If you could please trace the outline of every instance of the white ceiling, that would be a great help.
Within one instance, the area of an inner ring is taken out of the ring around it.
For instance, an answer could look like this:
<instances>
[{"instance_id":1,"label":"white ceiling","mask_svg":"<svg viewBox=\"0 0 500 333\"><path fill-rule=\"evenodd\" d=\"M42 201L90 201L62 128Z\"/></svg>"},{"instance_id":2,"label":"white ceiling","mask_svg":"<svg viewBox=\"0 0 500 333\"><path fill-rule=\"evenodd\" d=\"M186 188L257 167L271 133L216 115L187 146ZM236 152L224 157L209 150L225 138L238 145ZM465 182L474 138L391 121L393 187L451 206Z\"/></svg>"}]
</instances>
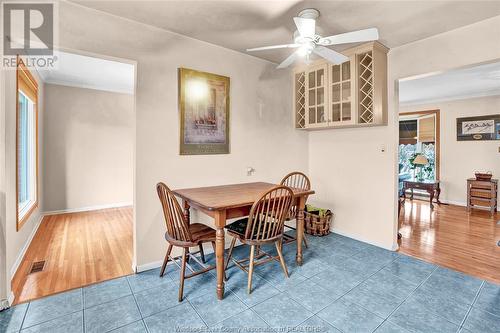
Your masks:
<instances>
[{"instance_id":1,"label":"white ceiling","mask_svg":"<svg viewBox=\"0 0 500 333\"><path fill-rule=\"evenodd\" d=\"M399 92L400 105L412 105L477 97L483 96L500 95L500 62L485 64L471 67L453 70L433 75L400 81Z\"/></svg>"},{"instance_id":2,"label":"white ceiling","mask_svg":"<svg viewBox=\"0 0 500 333\"><path fill-rule=\"evenodd\" d=\"M54 51L57 57L56 68L51 70L40 70L38 71L44 82L54 84L107 91L130 94L134 94L134 66L130 64L87 56L80 55L58 51Z\"/></svg>"},{"instance_id":3,"label":"white ceiling","mask_svg":"<svg viewBox=\"0 0 500 333\"><path fill-rule=\"evenodd\" d=\"M500 14L500 1L409 1L405 0L395 1L302 1L291 0L271 1L244 1L240 0L210 1L97 1L70 0L82 5L175 32L238 51L244 52L248 48L291 42L295 27L292 19L301 9L313 7L319 9L321 14L318 20L318 33L325 36L371 27L379 28L381 42L391 48L474 23ZM278 64L293 51L285 50L254 52L251 54Z\"/></svg>"}]
</instances>

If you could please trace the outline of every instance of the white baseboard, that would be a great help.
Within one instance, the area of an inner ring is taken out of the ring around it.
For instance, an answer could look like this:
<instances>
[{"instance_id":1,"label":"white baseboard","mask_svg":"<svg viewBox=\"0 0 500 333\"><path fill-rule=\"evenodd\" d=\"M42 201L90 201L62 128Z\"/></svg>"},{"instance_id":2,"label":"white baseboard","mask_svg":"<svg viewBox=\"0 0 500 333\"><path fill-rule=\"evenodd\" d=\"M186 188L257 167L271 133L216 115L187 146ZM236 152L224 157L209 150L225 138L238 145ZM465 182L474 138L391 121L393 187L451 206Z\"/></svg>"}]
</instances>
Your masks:
<instances>
[{"instance_id":1,"label":"white baseboard","mask_svg":"<svg viewBox=\"0 0 500 333\"><path fill-rule=\"evenodd\" d=\"M334 228L333 227L332 232L338 234L342 236L348 237L358 241L362 242L375 246L386 249L392 251L398 250L397 249L397 242L396 244L396 248L393 243L390 248L384 245L370 241L367 240L351 234L340 231L338 229Z\"/></svg>"},{"instance_id":2,"label":"white baseboard","mask_svg":"<svg viewBox=\"0 0 500 333\"><path fill-rule=\"evenodd\" d=\"M161 267L161 266L163 262L161 261L155 261L157 262L153 262L141 265L137 265L135 268L135 272L138 273L153 269Z\"/></svg>"},{"instance_id":3,"label":"white baseboard","mask_svg":"<svg viewBox=\"0 0 500 333\"><path fill-rule=\"evenodd\" d=\"M442 203L451 205L462 206L464 207L467 206L467 203L465 202L449 200L440 200Z\"/></svg>"},{"instance_id":4,"label":"white baseboard","mask_svg":"<svg viewBox=\"0 0 500 333\"><path fill-rule=\"evenodd\" d=\"M16 260L10 270L10 279L12 279L17 271L25 255L27 250L40 226L41 222L43 221L44 215L45 214L41 213L38 220L20 252L17 257Z\"/></svg>"},{"instance_id":5,"label":"white baseboard","mask_svg":"<svg viewBox=\"0 0 500 333\"><path fill-rule=\"evenodd\" d=\"M6 299L1 299L0 302L0 311L7 309L10 307L10 304L8 300Z\"/></svg>"},{"instance_id":6,"label":"white baseboard","mask_svg":"<svg viewBox=\"0 0 500 333\"><path fill-rule=\"evenodd\" d=\"M10 306L14 303L15 297L14 293L12 292L14 291L11 291L9 296L8 298L9 306Z\"/></svg>"},{"instance_id":7,"label":"white baseboard","mask_svg":"<svg viewBox=\"0 0 500 333\"><path fill-rule=\"evenodd\" d=\"M11 290L9 297L6 299L1 299L0 302L0 311L10 308L14 301L14 295L12 291Z\"/></svg>"},{"instance_id":8,"label":"white baseboard","mask_svg":"<svg viewBox=\"0 0 500 333\"><path fill-rule=\"evenodd\" d=\"M89 206L87 207L75 208L59 210L51 211L47 211L42 214L46 215L55 215L68 213L72 213L89 211L100 210L104 209L117 208L129 206L131 206L134 204L131 202L118 202L120 203L116 203L101 205Z\"/></svg>"},{"instance_id":9,"label":"white baseboard","mask_svg":"<svg viewBox=\"0 0 500 333\"><path fill-rule=\"evenodd\" d=\"M467 206L466 202L450 200L442 199L440 199L440 202L446 204L460 206ZM424 196L416 194L414 196L415 199L429 202L429 196ZM410 198L409 200L409 195L407 195L407 202L411 202Z\"/></svg>"}]
</instances>

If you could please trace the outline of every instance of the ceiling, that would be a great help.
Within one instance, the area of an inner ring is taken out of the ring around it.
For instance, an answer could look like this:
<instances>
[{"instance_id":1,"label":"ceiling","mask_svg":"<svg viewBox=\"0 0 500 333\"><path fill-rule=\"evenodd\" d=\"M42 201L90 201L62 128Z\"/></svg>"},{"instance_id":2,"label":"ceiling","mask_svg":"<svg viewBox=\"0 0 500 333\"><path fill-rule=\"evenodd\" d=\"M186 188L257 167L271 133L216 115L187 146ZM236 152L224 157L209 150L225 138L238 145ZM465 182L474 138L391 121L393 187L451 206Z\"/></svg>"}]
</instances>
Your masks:
<instances>
[{"instance_id":1,"label":"ceiling","mask_svg":"<svg viewBox=\"0 0 500 333\"><path fill-rule=\"evenodd\" d=\"M237 0L215 1L96 1L71 0L82 5L151 25L241 52L248 48L291 42L295 27L292 19L301 9L313 7L321 12L317 25L318 34L325 36L372 27L378 28L381 42L391 48L405 44L489 18L500 14L500 1L320 1L292 1L288 0L274 1L245 1ZM253 52L255 56L277 63L281 62L292 50L281 50ZM351 45L333 48L339 51Z\"/></svg>"},{"instance_id":2,"label":"ceiling","mask_svg":"<svg viewBox=\"0 0 500 333\"><path fill-rule=\"evenodd\" d=\"M57 58L57 66L55 69L38 71L44 82L54 84L107 91L130 94L134 94L134 85L135 77L133 65L125 63L69 53L58 51L54 51Z\"/></svg>"},{"instance_id":3,"label":"ceiling","mask_svg":"<svg viewBox=\"0 0 500 333\"><path fill-rule=\"evenodd\" d=\"M500 95L500 62L497 62L465 68L452 70L434 75L400 81L399 91L400 105L406 105L425 104L435 102L446 101L484 96Z\"/></svg>"}]
</instances>

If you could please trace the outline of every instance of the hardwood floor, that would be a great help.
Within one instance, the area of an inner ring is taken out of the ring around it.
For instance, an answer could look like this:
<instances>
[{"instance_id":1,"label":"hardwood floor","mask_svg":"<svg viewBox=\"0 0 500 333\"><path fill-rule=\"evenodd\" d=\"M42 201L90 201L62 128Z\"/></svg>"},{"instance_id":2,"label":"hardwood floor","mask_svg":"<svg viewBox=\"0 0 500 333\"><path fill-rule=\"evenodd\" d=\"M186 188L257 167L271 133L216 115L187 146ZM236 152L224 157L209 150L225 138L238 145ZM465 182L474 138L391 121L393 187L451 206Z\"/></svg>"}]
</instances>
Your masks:
<instances>
[{"instance_id":1,"label":"hardwood floor","mask_svg":"<svg viewBox=\"0 0 500 333\"><path fill-rule=\"evenodd\" d=\"M403 237L400 241L400 252L437 264L450 268L487 280L500 283L500 247L496 245L500 238L500 216L498 212L492 217L488 211L473 210L469 214L464 207L449 205L435 205L434 210L430 210L428 202L417 200L406 200L405 206L401 211L400 217L402 225L400 231Z\"/></svg>"},{"instance_id":2,"label":"hardwood floor","mask_svg":"<svg viewBox=\"0 0 500 333\"><path fill-rule=\"evenodd\" d=\"M132 207L86 212L46 216L42 222L12 282L12 287L15 297L15 304L71 289L133 273L132 269L133 229ZM46 260L44 271L28 274L34 261Z\"/></svg>"}]
</instances>

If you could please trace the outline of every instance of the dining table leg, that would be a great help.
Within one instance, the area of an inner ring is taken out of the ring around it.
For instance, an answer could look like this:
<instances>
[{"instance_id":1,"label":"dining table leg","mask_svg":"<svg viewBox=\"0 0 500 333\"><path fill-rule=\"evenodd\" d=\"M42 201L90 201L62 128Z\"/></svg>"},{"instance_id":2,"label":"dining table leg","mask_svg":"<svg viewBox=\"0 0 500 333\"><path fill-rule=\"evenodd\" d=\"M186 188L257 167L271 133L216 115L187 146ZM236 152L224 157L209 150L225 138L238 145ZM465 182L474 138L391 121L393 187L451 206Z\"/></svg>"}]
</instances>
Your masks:
<instances>
[{"instance_id":1,"label":"dining table leg","mask_svg":"<svg viewBox=\"0 0 500 333\"><path fill-rule=\"evenodd\" d=\"M297 207L296 228L296 236L297 248L296 261L299 266L301 266L303 262L302 250L304 233L304 218L305 200L306 200L304 196L300 196L298 200L299 200Z\"/></svg>"},{"instance_id":2,"label":"dining table leg","mask_svg":"<svg viewBox=\"0 0 500 333\"><path fill-rule=\"evenodd\" d=\"M225 231L224 229L226 221L226 211L224 210L222 211L217 211L215 214L216 238L216 263L217 281L217 285L216 290L218 299L222 300L224 296L224 259L225 237Z\"/></svg>"}]
</instances>

